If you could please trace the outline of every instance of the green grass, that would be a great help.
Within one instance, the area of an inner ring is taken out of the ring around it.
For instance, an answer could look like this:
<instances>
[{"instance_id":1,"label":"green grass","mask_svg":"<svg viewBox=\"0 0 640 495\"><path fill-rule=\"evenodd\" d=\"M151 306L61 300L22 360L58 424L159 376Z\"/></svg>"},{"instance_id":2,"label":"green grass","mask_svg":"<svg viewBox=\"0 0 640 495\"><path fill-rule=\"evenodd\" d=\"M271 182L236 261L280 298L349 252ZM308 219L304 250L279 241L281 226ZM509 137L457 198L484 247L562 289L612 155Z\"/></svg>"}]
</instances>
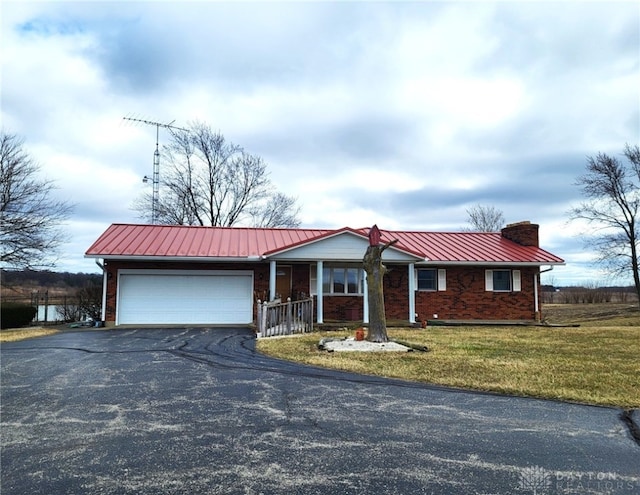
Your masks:
<instances>
[{"instance_id":1,"label":"green grass","mask_svg":"<svg viewBox=\"0 0 640 495\"><path fill-rule=\"evenodd\" d=\"M391 353L336 352L330 353L317 349L320 338L350 336L354 332L321 332L285 338L259 340L257 346L259 351L278 358L319 366L367 374L398 378L412 381L522 396L528 396L630 408L640 408L640 325L613 326L593 325L586 327L533 327L511 326L430 327L423 329L389 328L389 338L427 346L430 352Z\"/></svg>"}]
</instances>

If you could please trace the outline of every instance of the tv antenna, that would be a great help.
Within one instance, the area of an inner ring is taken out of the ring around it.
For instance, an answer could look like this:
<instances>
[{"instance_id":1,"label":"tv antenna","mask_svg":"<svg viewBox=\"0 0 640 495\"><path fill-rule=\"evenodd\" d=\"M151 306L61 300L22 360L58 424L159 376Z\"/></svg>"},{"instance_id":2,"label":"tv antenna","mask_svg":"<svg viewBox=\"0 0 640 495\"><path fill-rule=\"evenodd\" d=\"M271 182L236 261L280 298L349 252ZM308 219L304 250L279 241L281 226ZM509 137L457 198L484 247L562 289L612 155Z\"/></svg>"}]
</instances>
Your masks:
<instances>
[{"instance_id":1,"label":"tv antenna","mask_svg":"<svg viewBox=\"0 0 640 495\"><path fill-rule=\"evenodd\" d=\"M123 117L123 120L126 120L149 125L152 125L156 127L156 145L154 153L153 166L153 174L150 179L146 174L142 179L145 184L151 181L153 186L152 203L152 224L156 224L158 219L159 201L159 190L160 176L159 169L160 163L159 140L159 129L162 127L170 130L174 129L188 132L189 130L171 125L176 121L174 120L168 123L155 122L148 120L129 117Z\"/></svg>"}]
</instances>

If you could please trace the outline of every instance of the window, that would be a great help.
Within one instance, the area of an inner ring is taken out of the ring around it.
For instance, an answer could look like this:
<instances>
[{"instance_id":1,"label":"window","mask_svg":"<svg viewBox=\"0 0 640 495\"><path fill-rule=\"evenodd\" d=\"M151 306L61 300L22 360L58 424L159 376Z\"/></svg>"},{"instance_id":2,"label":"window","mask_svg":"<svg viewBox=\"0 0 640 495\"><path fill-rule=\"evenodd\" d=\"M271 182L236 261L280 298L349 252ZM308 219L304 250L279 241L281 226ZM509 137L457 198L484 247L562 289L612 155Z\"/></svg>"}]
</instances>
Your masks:
<instances>
[{"instance_id":1,"label":"window","mask_svg":"<svg viewBox=\"0 0 640 495\"><path fill-rule=\"evenodd\" d=\"M429 291L442 291L446 290L446 269L426 269L417 269L416 286L418 290Z\"/></svg>"},{"instance_id":2,"label":"window","mask_svg":"<svg viewBox=\"0 0 640 495\"><path fill-rule=\"evenodd\" d=\"M486 291L501 292L510 292L512 291L517 292L521 290L520 270L514 270L499 269L495 270L486 270L485 275L485 279Z\"/></svg>"},{"instance_id":3,"label":"window","mask_svg":"<svg viewBox=\"0 0 640 495\"><path fill-rule=\"evenodd\" d=\"M511 291L511 272L508 270L493 270L493 291Z\"/></svg>"},{"instance_id":4,"label":"window","mask_svg":"<svg viewBox=\"0 0 640 495\"><path fill-rule=\"evenodd\" d=\"M359 281L362 277L359 269L353 268L348 268L345 270L346 276L346 282L347 286L346 288L346 292L351 294L360 293L359 286Z\"/></svg>"},{"instance_id":5,"label":"window","mask_svg":"<svg viewBox=\"0 0 640 495\"><path fill-rule=\"evenodd\" d=\"M437 290L437 271L434 269L418 269L417 286L418 290Z\"/></svg>"},{"instance_id":6,"label":"window","mask_svg":"<svg viewBox=\"0 0 640 495\"><path fill-rule=\"evenodd\" d=\"M352 294L356 295L363 294L363 270L359 268L344 266L324 266L322 275L323 279L323 294Z\"/></svg>"}]
</instances>

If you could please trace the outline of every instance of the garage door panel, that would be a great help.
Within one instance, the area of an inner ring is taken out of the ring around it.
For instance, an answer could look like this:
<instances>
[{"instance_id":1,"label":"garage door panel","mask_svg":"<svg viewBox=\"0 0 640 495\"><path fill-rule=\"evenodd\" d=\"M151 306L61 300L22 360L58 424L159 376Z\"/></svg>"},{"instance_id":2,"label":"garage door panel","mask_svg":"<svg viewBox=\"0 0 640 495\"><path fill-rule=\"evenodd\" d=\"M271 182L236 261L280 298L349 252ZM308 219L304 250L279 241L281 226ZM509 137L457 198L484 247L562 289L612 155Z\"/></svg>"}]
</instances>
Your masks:
<instances>
[{"instance_id":1,"label":"garage door panel","mask_svg":"<svg viewBox=\"0 0 640 495\"><path fill-rule=\"evenodd\" d=\"M252 321L252 291L253 280L250 273L229 275L219 274L214 275L178 274L163 273L159 274L147 273L143 274L121 274L119 279L118 324L246 324Z\"/></svg>"}]
</instances>

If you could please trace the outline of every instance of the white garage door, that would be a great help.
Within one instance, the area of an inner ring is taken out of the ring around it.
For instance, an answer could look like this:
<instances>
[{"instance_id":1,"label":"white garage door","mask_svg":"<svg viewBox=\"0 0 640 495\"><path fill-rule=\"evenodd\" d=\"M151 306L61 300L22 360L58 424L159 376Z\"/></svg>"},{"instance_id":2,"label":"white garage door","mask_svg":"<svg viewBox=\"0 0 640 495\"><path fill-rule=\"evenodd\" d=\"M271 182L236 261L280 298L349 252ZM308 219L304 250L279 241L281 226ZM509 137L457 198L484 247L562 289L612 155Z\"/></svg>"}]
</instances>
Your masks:
<instances>
[{"instance_id":1,"label":"white garage door","mask_svg":"<svg viewBox=\"0 0 640 495\"><path fill-rule=\"evenodd\" d=\"M225 271L124 271L119 272L117 324L249 324L252 320L252 291L253 281L251 272Z\"/></svg>"}]
</instances>

